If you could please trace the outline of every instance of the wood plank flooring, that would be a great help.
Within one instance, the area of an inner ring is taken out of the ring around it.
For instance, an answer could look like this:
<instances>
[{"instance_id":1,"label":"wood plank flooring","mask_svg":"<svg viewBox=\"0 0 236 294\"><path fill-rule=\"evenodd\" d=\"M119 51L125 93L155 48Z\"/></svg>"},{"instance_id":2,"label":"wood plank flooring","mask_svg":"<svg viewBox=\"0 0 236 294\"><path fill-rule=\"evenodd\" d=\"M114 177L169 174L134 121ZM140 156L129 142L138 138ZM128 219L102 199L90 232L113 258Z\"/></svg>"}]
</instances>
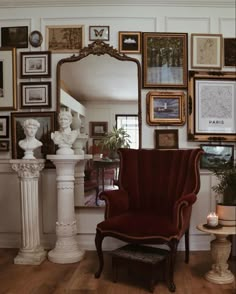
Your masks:
<instances>
[{"instance_id":1,"label":"wood plank flooring","mask_svg":"<svg viewBox=\"0 0 236 294\"><path fill-rule=\"evenodd\" d=\"M128 272L127 268L119 269L117 283L112 283L111 256L105 252L105 261L104 270L99 280L94 278L94 273L96 270L98 262L96 252L92 251L86 252L84 259L80 262L72 264L56 264L52 263L47 260L38 266L24 265L14 265L13 262L15 256L17 255L18 249L0 249L0 294L140 294L151 293L148 291L149 281L149 273L140 272L135 269ZM236 294L236 283L221 285L212 284L204 279L204 274L210 269L211 263L211 259L210 252L202 251L191 252L189 265L184 264L184 252L178 252L177 259L175 276L176 290L175 294ZM170 293L164 283L160 281L155 287L154 294L165 294ZM236 275L236 264L235 260L230 260L230 269Z\"/></svg>"}]
</instances>

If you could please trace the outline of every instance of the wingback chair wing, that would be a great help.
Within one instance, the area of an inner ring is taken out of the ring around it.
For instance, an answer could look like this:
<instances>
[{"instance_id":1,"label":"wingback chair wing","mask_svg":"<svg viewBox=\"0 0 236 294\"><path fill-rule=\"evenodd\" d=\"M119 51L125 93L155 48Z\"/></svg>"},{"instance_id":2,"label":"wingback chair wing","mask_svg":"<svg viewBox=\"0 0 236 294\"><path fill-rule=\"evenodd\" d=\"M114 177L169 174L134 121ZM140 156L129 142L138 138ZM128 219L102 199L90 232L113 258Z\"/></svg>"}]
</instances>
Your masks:
<instances>
[{"instance_id":1,"label":"wingback chair wing","mask_svg":"<svg viewBox=\"0 0 236 294\"><path fill-rule=\"evenodd\" d=\"M174 267L177 248L180 239L185 233L186 257L186 262L188 262L189 250L189 230L192 207L200 187L199 162L202 149L170 150L144 149L119 149L120 160L119 189L111 191L104 191L98 196L106 202L105 215L105 220L97 224L95 243L99 259L99 266L98 271L94 274L96 278L100 277L104 264L102 248L102 242L105 237L110 236L129 243L140 244L167 244L170 250L170 260L168 270L168 287L170 291L175 291L174 276Z\"/></svg>"}]
</instances>

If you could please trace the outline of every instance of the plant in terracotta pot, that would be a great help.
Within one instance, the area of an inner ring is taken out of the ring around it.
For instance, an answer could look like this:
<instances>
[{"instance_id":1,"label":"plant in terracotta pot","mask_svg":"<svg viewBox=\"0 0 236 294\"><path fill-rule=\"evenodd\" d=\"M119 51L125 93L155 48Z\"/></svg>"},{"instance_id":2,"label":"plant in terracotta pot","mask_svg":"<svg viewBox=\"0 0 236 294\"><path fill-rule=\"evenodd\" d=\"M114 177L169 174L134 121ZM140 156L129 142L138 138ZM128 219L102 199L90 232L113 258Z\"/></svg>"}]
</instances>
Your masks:
<instances>
[{"instance_id":1,"label":"plant in terracotta pot","mask_svg":"<svg viewBox=\"0 0 236 294\"><path fill-rule=\"evenodd\" d=\"M218 183L212 187L213 191L216 193L219 198L219 202L217 204L217 212L219 219L219 223L225 225L236 225L236 165L229 162L225 162L218 164L216 168L212 169L213 173L218 179Z\"/></svg>"},{"instance_id":2,"label":"plant in terracotta pot","mask_svg":"<svg viewBox=\"0 0 236 294\"><path fill-rule=\"evenodd\" d=\"M100 144L101 144L103 150L108 150L109 152L109 158L114 159L114 158L118 158L117 150L120 148L129 148L130 146L131 141L130 140L130 135L123 129L125 128L117 128L113 126L113 127L112 131L108 132L104 138L102 140Z\"/></svg>"}]
</instances>

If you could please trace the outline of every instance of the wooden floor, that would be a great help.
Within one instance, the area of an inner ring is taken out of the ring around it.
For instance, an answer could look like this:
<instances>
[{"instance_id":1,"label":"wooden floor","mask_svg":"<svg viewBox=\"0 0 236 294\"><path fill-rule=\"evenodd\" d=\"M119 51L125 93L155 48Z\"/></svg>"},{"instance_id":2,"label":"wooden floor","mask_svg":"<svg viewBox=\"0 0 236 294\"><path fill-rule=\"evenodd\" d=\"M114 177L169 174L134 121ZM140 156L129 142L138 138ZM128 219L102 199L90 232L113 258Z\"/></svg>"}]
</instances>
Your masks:
<instances>
[{"instance_id":1,"label":"wooden floor","mask_svg":"<svg viewBox=\"0 0 236 294\"><path fill-rule=\"evenodd\" d=\"M0 294L66 294L140 294L151 293L148 291L149 281L149 273L139 273L136 269L132 271L125 269L118 270L118 279L117 283L112 283L111 259L109 254L105 252L105 263L104 270L100 279L94 279L94 273L97 267L97 257L95 251L90 251L86 252L84 259L79 263L61 265L52 263L47 260L38 266L22 265L14 265L13 260L17 253L18 249L0 249ZM236 284L218 285L207 282L204 278L204 274L210 269L211 261L211 257L209 252L203 251L201 252L191 252L189 265L184 264L184 259L183 252L178 252L175 277L176 289L176 294L236 294ZM159 282L155 288L154 294L165 294L170 293L163 282ZM236 275L236 264L235 260L230 260L230 269Z\"/></svg>"}]
</instances>

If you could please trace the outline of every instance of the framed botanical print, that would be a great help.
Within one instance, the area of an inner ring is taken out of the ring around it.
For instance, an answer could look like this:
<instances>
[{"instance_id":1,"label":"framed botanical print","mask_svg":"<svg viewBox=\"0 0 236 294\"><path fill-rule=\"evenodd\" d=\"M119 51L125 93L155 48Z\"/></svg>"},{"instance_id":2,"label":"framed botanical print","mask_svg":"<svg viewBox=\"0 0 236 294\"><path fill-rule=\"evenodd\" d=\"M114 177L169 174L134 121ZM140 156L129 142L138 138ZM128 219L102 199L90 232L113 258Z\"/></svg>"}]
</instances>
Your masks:
<instances>
[{"instance_id":1,"label":"framed botanical print","mask_svg":"<svg viewBox=\"0 0 236 294\"><path fill-rule=\"evenodd\" d=\"M2 27L1 30L1 45L2 47L21 48L27 48L28 46L28 27L26 26L20 26L16 27Z\"/></svg>"},{"instance_id":2,"label":"framed botanical print","mask_svg":"<svg viewBox=\"0 0 236 294\"><path fill-rule=\"evenodd\" d=\"M125 53L134 54L141 53L141 32L127 31L120 31L119 34L119 52L121 53Z\"/></svg>"},{"instance_id":3,"label":"framed botanical print","mask_svg":"<svg viewBox=\"0 0 236 294\"><path fill-rule=\"evenodd\" d=\"M14 48L0 48L0 111L16 110L17 109L17 105L16 92L17 94L16 85L16 49Z\"/></svg>"},{"instance_id":4,"label":"framed botanical print","mask_svg":"<svg viewBox=\"0 0 236 294\"><path fill-rule=\"evenodd\" d=\"M109 41L110 35L110 31L109 26L89 26L89 40L92 41L100 40L105 41Z\"/></svg>"},{"instance_id":5,"label":"framed botanical print","mask_svg":"<svg viewBox=\"0 0 236 294\"><path fill-rule=\"evenodd\" d=\"M188 33L171 33L143 32L142 35L142 56L143 78L143 88L167 88L165 87L174 88L187 88L187 76L188 70L187 59L188 61L187 52L187 47Z\"/></svg>"},{"instance_id":6,"label":"framed botanical print","mask_svg":"<svg viewBox=\"0 0 236 294\"><path fill-rule=\"evenodd\" d=\"M191 37L191 67L194 68L199 68L220 69L222 66L222 34L192 34Z\"/></svg>"},{"instance_id":7,"label":"framed botanical print","mask_svg":"<svg viewBox=\"0 0 236 294\"><path fill-rule=\"evenodd\" d=\"M188 114L188 141L227 141L236 142L236 126L235 122L236 116L236 72L198 72L190 71L189 85Z\"/></svg>"},{"instance_id":8,"label":"framed botanical print","mask_svg":"<svg viewBox=\"0 0 236 294\"><path fill-rule=\"evenodd\" d=\"M158 149L178 149L179 147L178 130L176 129L160 129L155 130L155 148Z\"/></svg>"},{"instance_id":9,"label":"framed botanical print","mask_svg":"<svg viewBox=\"0 0 236 294\"><path fill-rule=\"evenodd\" d=\"M51 77L51 52L49 51L34 51L30 52L20 52L20 56L21 64L20 72L21 78L33 78L44 77L46 78Z\"/></svg>"},{"instance_id":10,"label":"framed botanical print","mask_svg":"<svg viewBox=\"0 0 236 294\"><path fill-rule=\"evenodd\" d=\"M183 125L185 122L185 93L181 91L171 92L166 92L152 91L147 93L146 99L147 119L147 123L150 125Z\"/></svg>"}]
</instances>

